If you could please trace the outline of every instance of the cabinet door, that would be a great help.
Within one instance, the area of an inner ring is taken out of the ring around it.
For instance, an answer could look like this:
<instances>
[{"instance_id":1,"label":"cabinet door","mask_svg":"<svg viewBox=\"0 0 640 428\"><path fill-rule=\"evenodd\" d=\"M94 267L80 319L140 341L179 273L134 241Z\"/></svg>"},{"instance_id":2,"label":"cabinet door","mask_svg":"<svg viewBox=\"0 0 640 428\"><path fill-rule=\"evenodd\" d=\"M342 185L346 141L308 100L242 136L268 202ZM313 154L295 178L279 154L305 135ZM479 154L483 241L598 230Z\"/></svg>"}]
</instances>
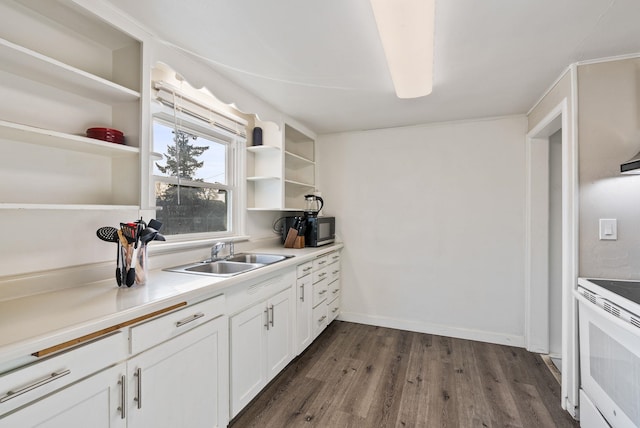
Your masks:
<instances>
[{"instance_id":1,"label":"cabinet door","mask_svg":"<svg viewBox=\"0 0 640 428\"><path fill-rule=\"evenodd\" d=\"M230 363L231 369L230 389L231 399L231 417L233 417L266 385L267 379L265 366L266 362L266 341L267 305L260 303L230 318L231 341Z\"/></svg>"},{"instance_id":2,"label":"cabinet door","mask_svg":"<svg viewBox=\"0 0 640 428\"><path fill-rule=\"evenodd\" d=\"M296 350L298 354L302 353L310 344L312 340L312 303L313 297L312 278L311 274L297 280L296 299Z\"/></svg>"},{"instance_id":3,"label":"cabinet door","mask_svg":"<svg viewBox=\"0 0 640 428\"><path fill-rule=\"evenodd\" d=\"M226 404L220 405L220 397L228 397L224 391L229 387L225 377L227 371L220 356L225 354L226 350L225 342L227 321L224 316L202 325L143 353L128 361L129 397L128 428L166 428L184 427L195 428L199 427L226 426L227 420Z\"/></svg>"},{"instance_id":4,"label":"cabinet door","mask_svg":"<svg viewBox=\"0 0 640 428\"><path fill-rule=\"evenodd\" d=\"M0 419L0 428L31 427L36 426L44 428L67 428L80 426L96 428L124 428L126 423L121 410L124 403L122 382L125 371L124 363L98 373L84 380L74 384Z\"/></svg>"},{"instance_id":5,"label":"cabinet door","mask_svg":"<svg viewBox=\"0 0 640 428\"><path fill-rule=\"evenodd\" d=\"M292 291L290 287L268 300L268 315L269 315L267 335L267 363L268 371L267 376L269 380L276 376L292 359L292 353L293 345L292 341L293 335L292 302Z\"/></svg>"}]
</instances>

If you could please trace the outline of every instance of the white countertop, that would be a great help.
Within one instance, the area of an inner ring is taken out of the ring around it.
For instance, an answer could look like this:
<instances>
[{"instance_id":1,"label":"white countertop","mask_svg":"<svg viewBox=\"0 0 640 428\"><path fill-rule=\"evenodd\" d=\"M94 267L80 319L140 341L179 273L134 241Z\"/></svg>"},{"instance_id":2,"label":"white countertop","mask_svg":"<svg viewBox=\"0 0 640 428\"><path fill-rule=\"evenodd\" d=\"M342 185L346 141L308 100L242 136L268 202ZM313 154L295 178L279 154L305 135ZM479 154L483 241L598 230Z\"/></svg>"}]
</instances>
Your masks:
<instances>
[{"instance_id":1,"label":"white countertop","mask_svg":"<svg viewBox=\"0 0 640 428\"><path fill-rule=\"evenodd\" d=\"M0 363L27 357L33 353L168 307L181 302L193 303L219 294L239 284L258 280L284 268L289 268L328 252L342 248L342 243L315 248L293 249L277 247L255 249L249 252L291 255L295 257L229 278L214 277L156 270L150 271L145 285L118 288L113 279L4 301L0 301Z\"/></svg>"}]
</instances>

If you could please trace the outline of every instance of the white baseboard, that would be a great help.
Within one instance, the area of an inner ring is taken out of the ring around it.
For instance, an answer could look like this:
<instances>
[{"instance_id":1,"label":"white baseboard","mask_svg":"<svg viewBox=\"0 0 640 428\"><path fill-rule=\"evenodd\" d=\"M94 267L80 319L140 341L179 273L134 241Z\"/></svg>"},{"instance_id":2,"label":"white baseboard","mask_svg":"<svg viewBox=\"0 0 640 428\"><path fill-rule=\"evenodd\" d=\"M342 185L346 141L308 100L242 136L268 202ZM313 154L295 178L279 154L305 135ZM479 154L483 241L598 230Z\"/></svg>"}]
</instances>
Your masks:
<instances>
[{"instance_id":1,"label":"white baseboard","mask_svg":"<svg viewBox=\"0 0 640 428\"><path fill-rule=\"evenodd\" d=\"M341 312L338 318L339 320L382 327L391 328L416 332L484 342L524 348L524 336L511 335L500 333L478 330L467 329L442 325L383 317L372 316L356 313Z\"/></svg>"}]
</instances>

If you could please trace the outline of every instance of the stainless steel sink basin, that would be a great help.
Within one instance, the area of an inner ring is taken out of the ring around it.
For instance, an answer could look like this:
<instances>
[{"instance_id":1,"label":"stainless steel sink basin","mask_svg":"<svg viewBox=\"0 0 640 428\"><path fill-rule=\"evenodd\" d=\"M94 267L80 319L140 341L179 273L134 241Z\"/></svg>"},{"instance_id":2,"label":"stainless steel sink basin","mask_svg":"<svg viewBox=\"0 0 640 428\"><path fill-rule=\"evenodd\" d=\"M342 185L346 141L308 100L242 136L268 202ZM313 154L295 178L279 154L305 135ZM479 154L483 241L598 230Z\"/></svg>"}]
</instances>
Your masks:
<instances>
[{"instance_id":1,"label":"stainless steel sink basin","mask_svg":"<svg viewBox=\"0 0 640 428\"><path fill-rule=\"evenodd\" d=\"M264 264L250 263L245 263L233 262L221 260L222 261L210 262L202 262L186 265L166 269L166 270L176 272L189 273L212 276L230 277L242 273L265 266Z\"/></svg>"},{"instance_id":2,"label":"stainless steel sink basin","mask_svg":"<svg viewBox=\"0 0 640 428\"><path fill-rule=\"evenodd\" d=\"M241 253L227 259L226 260L230 262L251 263L266 264L270 264L278 262L286 259L293 256L277 255L272 254L252 253Z\"/></svg>"},{"instance_id":3,"label":"stainless steel sink basin","mask_svg":"<svg viewBox=\"0 0 640 428\"><path fill-rule=\"evenodd\" d=\"M209 261L199 262L166 269L168 271L203 275L221 277L228 277L232 276L262 267L284 260L293 256L253 253L240 253L228 259L211 262Z\"/></svg>"}]
</instances>

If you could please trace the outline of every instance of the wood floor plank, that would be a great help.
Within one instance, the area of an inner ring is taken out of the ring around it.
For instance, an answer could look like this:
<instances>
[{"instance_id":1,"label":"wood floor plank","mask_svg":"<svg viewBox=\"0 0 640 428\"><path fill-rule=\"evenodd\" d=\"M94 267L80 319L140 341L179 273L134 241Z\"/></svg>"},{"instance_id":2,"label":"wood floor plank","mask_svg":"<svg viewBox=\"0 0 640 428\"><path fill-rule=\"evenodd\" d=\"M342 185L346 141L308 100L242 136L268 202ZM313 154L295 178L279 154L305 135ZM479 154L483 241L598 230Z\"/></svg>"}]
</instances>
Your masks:
<instances>
[{"instance_id":1,"label":"wood floor plank","mask_svg":"<svg viewBox=\"0 0 640 428\"><path fill-rule=\"evenodd\" d=\"M296 359L239 415L230 424L230 428L285 428L309 427L327 428L414 427L521 427L525 428L578 427L578 423L560 408L560 387L540 357L523 349L343 322L335 321L325 331L301 356Z\"/></svg>"}]
</instances>

